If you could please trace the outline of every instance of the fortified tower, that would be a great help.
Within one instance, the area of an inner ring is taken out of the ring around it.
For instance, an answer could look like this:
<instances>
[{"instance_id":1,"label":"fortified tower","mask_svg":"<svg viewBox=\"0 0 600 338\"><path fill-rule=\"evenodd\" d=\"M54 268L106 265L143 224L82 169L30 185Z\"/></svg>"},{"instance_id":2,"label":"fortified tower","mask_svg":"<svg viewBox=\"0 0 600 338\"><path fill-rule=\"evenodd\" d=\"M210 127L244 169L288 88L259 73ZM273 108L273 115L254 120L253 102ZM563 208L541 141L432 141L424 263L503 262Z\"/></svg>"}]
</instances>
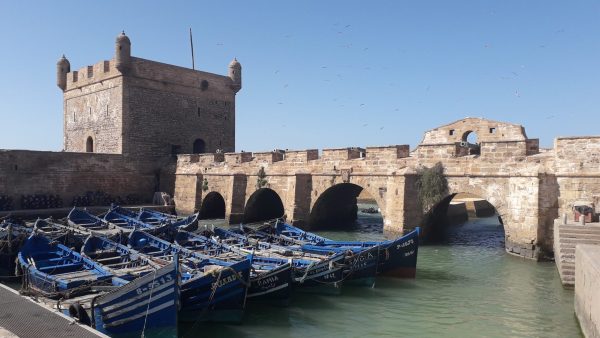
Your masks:
<instances>
[{"instance_id":1,"label":"fortified tower","mask_svg":"<svg viewBox=\"0 0 600 338\"><path fill-rule=\"evenodd\" d=\"M63 91L64 127L64 150L70 152L89 152L122 154L132 157L150 159L165 158L178 153L231 152L235 150L235 95L241 88L241 64L235 59L230 63L227 77L131 56L131 41L123 32L116 38L114 58L71 72L69 61L64 56L57 62L57 85Z\"/></svg>"}]
</instances>

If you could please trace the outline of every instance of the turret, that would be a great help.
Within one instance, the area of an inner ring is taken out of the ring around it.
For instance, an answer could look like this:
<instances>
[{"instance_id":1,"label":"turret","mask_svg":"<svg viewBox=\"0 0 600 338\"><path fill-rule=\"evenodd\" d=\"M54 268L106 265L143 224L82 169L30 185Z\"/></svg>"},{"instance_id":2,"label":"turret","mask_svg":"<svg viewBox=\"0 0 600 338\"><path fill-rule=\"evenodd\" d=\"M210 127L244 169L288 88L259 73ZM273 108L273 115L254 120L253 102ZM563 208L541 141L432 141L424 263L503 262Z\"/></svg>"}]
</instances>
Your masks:
<instances>
[{"instance_id":1,"label":"turret","mask_svg":"<svg viewBox=\"0 0 600 338\"><path fill-rule=\"evenodd\" d=\"M241 65L237 60L235 57L232 62L229 65L229 70L228 74L232 81L232 83L230 86L234 91L236 93L241 89L242 85L242 80Z\"/></svg>"},{"instance_id":2,"label":"turret","mask_svg":"<svg viewBox=\"0 0 600 338\"><path fill-rule=\"evenodd\" d=\"M115 53L116 67L121 73L125 73L130 67L131 59L131 43L129 39L123 31L116 39L115 49Z\"/></svg>"},{"instance_id":3,"label":"turret","mask_svg":"<svg viewBox=\"0 0 600 338\"><path fill-rule=\"evenodd\" d=\"M67 58L63 55L59 60L57 63L57 85L60 89L64 91L66 88L67 79L67 75L70 71L70 62L66 59Z\"/></svg>"}]
</instances>

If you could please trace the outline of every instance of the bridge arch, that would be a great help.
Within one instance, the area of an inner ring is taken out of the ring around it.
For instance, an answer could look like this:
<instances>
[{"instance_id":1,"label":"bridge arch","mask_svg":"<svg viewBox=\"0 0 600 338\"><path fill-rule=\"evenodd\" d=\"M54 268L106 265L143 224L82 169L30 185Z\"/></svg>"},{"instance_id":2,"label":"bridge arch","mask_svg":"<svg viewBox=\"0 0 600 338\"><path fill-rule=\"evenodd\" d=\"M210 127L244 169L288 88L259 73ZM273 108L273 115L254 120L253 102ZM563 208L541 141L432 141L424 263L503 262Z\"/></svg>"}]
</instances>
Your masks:
<instances>
[{"instance_id":1,"label":"bridge arch","mask_svg":"<svg viewBox=\"0 0 600 338\"><path fill-rule=\"evenodd\" d=\"M220 193L215 191L211 191L202 199L202 203L200 209L200 219L210 219L225 218L226 212L226 205L224 197Z\"/></svg>"},{"instance_id":2,"label":"bridge arch","mask_svg":"<svg viewBox=\"0 0 600 338\"><path fill-rule=\"evenodd\" d=\"M497 214L499 224L501 225L505 239L509 232L503 221L503 215L506 215L506 210L502 210L488 199L483 195L470 192L462 192L452 192L435 205L425 216L425 219L422 225L422 236L429 241L439 241L445 238L447 231L454 225L465 222L472 217L492 217ZM451 206L451 202L459 195L462 203ZM465 219L459 219L464 215ZM500 203L500 208L504 208Z\"/></svg>"},{"instance_id":3,"label":"bridge arch","mask_svg":"<svg viewBox=\"0 0 600 338\"><path fill-rule=\"evenodd\" d=\"M244 212L244 222L247 223L257 222L281 217L285 214L284 207L282 200L278 193L274 190L269 188L260 188L251 194L245 205Z\"/></svg>"},{"instance_id":4,"label":"bridge arch","mask_svg":"<svg viewBox=\"0 0 600 338\"><path fill-rule=\"evenodd\" d=\"M352 223L357 220L358 214L357 197L364 191L377 203L378 211L383 218L383 207L379 198L375 195L371 193L370 189L366 189L355 183L345 182L331 185L322 192L315 201L310 211L308 223L311 228L329 227L330 228L342 227Z\"/></svg>"}]
</instances>

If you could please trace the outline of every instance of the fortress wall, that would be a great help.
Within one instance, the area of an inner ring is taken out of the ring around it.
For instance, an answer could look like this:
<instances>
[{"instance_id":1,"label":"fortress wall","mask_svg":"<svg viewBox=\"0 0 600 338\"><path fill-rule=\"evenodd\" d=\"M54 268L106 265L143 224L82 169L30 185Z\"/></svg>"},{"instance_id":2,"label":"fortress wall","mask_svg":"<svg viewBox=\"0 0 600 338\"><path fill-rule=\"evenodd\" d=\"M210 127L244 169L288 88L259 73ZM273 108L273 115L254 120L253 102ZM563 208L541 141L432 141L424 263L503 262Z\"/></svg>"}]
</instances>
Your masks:
<instances>
[{"instance_id":1,"label":"fortress wall","mask_svg":"<svg viewBox=\"0 0 600 338\"><path fill-rule=\"evenodd\" d=\"M555 139L555 156L554 161L556 182L558 187L558 214L562 216L565 212L571 217L573 203L577 201L589 201L595 204L597 212L600 211L600 137L563 137Z\"/></svg>"},{"instance_id":2,"label":"fortress wall","mask_svg":"<svg viewBox=\"0 0 600 338\"><path fill-rule=\"evenodd\" d=\"M71 206L73 196L82 195L88 191L102 191L114 196L119 196L124 199L127 194L136 194L145 199L151 199L156 188L157 180L155 173L141 171L125 159L122 155L35 151L17 150L0 150L0 194L12 196L14 209L21 209L21 195L39 194L60 195L65 206Z\"/></svg>"},{"instance_id":3,"label":"fortress wall","mask_svg":"<svg viewBox=\"0 0 600 338\"><path fill-rule=\"evenodd\" d=\"M235 93L230 87L231 80L227 77L164 64L138 58L132 58L132 68L124 78L124 108L123 112L124 126L124 153L135 156L161 155L173 153L192 153L195 139L202 139L205 143L205 152L215 152L218 148L225 152L235 150Z\"/></svg>"},{"instance_id":4,"label":"fortress wall","mask_svg":"<svg viewBox=\"0 0 600 338\"><path fill-rule=\"evenodd\" d=\"M122 77L113 77L113 78L65 91L63 116L64 130L64 150L72 152L85 152L87 138L91 136L93 140L93 152L104 153L121 153L122 147L122 100L123 84Z\"/></svg>"}]
</instances>

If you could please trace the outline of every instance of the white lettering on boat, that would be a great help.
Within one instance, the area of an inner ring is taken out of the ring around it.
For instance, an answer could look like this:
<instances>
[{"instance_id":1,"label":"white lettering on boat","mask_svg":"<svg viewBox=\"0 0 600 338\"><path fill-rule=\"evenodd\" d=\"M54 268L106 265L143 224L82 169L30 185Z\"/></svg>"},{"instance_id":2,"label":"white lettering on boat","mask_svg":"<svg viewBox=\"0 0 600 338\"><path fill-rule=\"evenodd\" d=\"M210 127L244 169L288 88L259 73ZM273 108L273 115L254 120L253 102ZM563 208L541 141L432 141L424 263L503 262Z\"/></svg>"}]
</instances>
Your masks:
<instances>
[{"instance_id":1,"label":"white lettering on boat","mask_svg":"<svg viewBox=\"0 0 600 338\"><path fill-rule=\"evenodd\" d=\"M136 293L139 295L145 292L154 288L156 288L163 284L164 284L173 280L172 276L168 274L147 284L145 287L141 287L136 289Z\"/></svg>"},{"instance_id":2,"label":"white lettering on boat","mask_svg":"<svg viewBox=\"0 0 600 338\"><path fill-rule=\"evenodd\" d=\"M410 245L414 244L414 240L412 239L408 240L408 241L398 244L396 247L397 250L401 248L403 248Z\"/></svg>"}]
</instances>

